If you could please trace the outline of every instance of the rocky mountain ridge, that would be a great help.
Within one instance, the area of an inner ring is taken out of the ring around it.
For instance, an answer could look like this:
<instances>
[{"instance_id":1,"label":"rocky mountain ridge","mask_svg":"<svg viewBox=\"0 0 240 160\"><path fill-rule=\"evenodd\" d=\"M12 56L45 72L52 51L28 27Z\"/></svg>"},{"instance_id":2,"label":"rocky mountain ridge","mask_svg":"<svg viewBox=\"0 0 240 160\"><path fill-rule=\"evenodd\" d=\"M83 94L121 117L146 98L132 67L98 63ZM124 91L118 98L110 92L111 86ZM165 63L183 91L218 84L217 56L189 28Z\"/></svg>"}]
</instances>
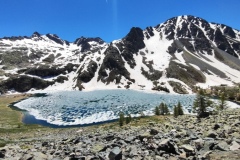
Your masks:
<instances>
[{"instance_id":1,"label":"rocky mountain ridge","mask_svg":"<svg viewBox=\"0 0 240 160\"><path fill-rule=\"evenodd\" d=\"M201 18L190 16L178 16L170 19L154 27L148 27L144 30L134 26L127 35L122 39L107 43L98 37L94 38L89 38L83 37L79 38L73 43L63 40L54 34L41 35L35 31L31 37L5 37L0 39L0 92L5 93L9 91L25 92L31 90L37 90L42 89L46 91L57 90L84 90L107 89L125 88L141 90L152 90L163 91L173 93L191 93L194 86L206 87L216 85L232 85L240 82L240 31L222 24L210 23Z\"/></svg>"}]
</instances>

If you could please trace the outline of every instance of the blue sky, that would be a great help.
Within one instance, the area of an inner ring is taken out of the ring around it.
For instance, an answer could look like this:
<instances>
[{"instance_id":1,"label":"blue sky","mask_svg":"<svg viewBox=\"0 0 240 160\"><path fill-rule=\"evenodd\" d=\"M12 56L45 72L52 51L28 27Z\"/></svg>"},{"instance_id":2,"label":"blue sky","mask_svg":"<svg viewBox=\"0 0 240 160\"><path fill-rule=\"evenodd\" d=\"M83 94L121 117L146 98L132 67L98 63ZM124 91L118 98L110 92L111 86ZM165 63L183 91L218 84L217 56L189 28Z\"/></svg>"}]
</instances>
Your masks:
<instances>
[{"instance_id":1,"label":"blue sky","mask_svg":"<svg viewBox=\"0 0 240 160\"><path fill-rule=\"evenodd\" d=\"M71 42L82 36L91 37L99 37L108 42L117 39L123 38L129 31L131 27L139 27L144 29L148 26L155 26L165 21L170 18L181 15L194 15L205 19L210 22L222 23L230 26L236 29L240 30L240 0L0 0L0 37L9 36L30 36L35 30L42 34L52 33L56 34L61 38Z\"/></svg>"}]
</instances>

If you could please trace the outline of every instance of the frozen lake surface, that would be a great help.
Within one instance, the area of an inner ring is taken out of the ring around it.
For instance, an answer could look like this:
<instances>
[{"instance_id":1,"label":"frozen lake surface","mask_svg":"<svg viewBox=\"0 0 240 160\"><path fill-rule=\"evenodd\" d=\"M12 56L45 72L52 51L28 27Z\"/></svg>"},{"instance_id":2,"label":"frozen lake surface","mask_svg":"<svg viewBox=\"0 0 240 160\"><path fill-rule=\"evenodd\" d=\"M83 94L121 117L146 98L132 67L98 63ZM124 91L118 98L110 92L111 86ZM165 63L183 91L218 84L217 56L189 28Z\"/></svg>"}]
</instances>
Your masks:
<instances>
[{"instance_id":1,"label":"frozen lake surface","mask_svg":"<svg viewBox=\"0 0 240 160\"><path fill-rule=\"evenodd\" d=\"M169 94L149 93L130 90L98 90L96 91L83 92L77 91L64 91L51 93L41 94L21 101L15 104L14 106L27 111L31 115L35 118L39 120L53 125L66 126L79 125L90 124L118 119L119 112L123 112L126 114L131 114L133 118L135 116L140 116L141 111L146 115L152 115L155 107L159 105L162 102L166 103L171 111L174 105L178 105L177 104L179 100L184 108L184 112L187 113L189 112L192 106L195 95L183 95Z\"/></svg>"}]
</instances>

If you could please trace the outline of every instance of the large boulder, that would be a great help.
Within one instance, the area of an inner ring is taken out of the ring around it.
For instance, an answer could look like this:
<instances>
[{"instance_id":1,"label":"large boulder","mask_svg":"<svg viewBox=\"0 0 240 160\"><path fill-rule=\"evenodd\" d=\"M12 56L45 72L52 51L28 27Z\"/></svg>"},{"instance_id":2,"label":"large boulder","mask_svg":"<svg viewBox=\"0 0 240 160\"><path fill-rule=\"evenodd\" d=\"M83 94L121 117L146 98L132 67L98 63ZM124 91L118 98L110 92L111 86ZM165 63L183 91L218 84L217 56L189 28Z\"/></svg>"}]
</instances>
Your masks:
<instances>
[{"instance_id":1,"label":"large boulder","mask_svg":"<svg viewBox=\"0 0 240 160\"><path fill-rule=\"evenodd\" d=\"M121 160L122 158L122 152L120 148L118 147L114 147L110 152L108 156L109 158L109 160Z\"/></svg>"},{"instance_id":2,"label":"large boulder","mask_svg":"<svg viewBox=\"0 0 240 160\"><path fill-rule=\"evenodd\" d=\"M6 149L1 149L0 152L0 158L4 158L5 157Z\"/></svg>"},{"instance_id":3,"label":"large boulder","mask_svg":"<svg viewBox=\"0 0 240 160\"><path fill-rule=\"evenodd\" d=\"M171 139L164 139L161 143L160 141L159 148L158 149L167 152L165 153L179 154L178 147Z\"/></svg>"},{"instance_id":4,"label":"large boulder","mask_svg":"<svg viewBox=\"0 0 240 160\"><path fill-rule=\"evenodd\" d=\"M228 148L232 151L240 150L240 144L235 141L234 140L231 144L230 148Z\"/></svg>"}]
</instances>

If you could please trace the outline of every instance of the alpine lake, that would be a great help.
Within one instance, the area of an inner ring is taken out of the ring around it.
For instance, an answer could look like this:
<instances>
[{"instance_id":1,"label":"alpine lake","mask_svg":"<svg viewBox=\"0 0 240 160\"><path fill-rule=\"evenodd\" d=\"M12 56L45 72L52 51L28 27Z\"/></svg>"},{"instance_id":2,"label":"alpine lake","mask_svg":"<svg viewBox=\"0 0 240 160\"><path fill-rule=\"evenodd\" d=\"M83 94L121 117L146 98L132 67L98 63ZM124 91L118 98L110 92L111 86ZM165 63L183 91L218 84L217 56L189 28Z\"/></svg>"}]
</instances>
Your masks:
<instances>
[{"instance_id":1,"label":"alpine lake","mask_svg":"<svg viewBox=\"0 0 240 160\"><path fill-rule=\"evenodd\" d=\"M12 108L16 109L20 109L24 114L22 121L26 124L38 124L49 127L54 128L59 128L79 126L85 126L102 123L114 121L119 118L119 113L122 112L126 115L127 114L131 114L132 117L138 117L142 115L153 115L155 107L158 106L161 102L166 103L171 113L174 107L179 101L183 107L184 113L191 113L192 107L193 102L196 96L194 95L164 94L165 93L153 93L141 91L127 90L107 90L85 91L63 91L48 93L38 93L26 99L24 99L16 103L12 104Z\"/></svg>"}]
</instances>

